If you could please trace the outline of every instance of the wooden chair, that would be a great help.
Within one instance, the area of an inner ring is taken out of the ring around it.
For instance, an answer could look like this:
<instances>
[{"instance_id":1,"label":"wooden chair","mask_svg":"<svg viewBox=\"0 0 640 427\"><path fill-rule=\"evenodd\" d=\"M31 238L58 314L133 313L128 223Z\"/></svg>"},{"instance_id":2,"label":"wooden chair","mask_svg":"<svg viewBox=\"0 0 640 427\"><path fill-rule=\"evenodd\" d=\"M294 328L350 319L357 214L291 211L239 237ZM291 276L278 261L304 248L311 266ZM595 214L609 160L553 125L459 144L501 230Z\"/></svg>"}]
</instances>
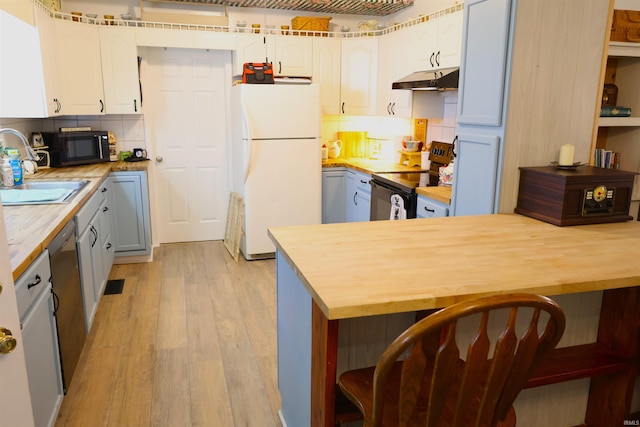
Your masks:
<instances>
[{"instance_id":1,"label":"wooden chair","mask_svg":"<svg viewBox=\"0 0 640 427\"><path fill-rule=\"evenodd\" d=\"M529 294L509 294L484 297L455 304L430 315L411 326L389 345L375 367L346 371L339 377L339 385L343 392L363 413L365 427L371 426L476 427L515 426L515 413L512 404L529 377L560 340L565 328L565 317L559 306L547 297ZM479 320L478 330L469 342L466 361L462 360L455 340L456 328L459 320L477 313L482 313L471 319ZM493 354L489 354L491 345L488 325L492 322L495 329L499 317L492 313L503 308L502 318L507 317L506 324L500 328L499 338L495 340ZM524 334L518 338L516 331L516 315L528 315ZM550 315L540 336L538 330L542 310ZM403 362L397 359L406 354Z\"/></svg>"}]
</instances>

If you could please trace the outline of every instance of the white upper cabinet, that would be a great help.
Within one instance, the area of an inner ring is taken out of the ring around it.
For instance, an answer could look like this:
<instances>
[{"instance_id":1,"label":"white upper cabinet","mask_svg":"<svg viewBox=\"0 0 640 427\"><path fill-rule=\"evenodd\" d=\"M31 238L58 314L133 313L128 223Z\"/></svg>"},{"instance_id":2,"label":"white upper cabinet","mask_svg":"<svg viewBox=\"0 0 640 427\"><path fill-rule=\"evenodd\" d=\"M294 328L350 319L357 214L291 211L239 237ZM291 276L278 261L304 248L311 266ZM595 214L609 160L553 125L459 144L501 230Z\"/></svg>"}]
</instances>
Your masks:
<instances>
[{"instance_id":1,"label":"white upper cabinet","mask_svg":"<svg viewBox=\"0 0 640 427\"><path fill-rule=\"evenodd\" d=\"M312 37L281 36L252 34L242 34L237 36L237 49L235 53L234 70L234 75L242 75L244 63L256 62L260 63L269 62L273 64L274 76L305 77L311 77L313 72L312 63L313 52Z\"/></svg>"},{"instance_id":2,"label":"white upper cabinet","mask_svg":"<svg viewBox=\"0 0 640 427\"><path fill-rule=\"evenodd\" d=\"M45 78L46 69L43 64L46 47L42 47L39 33L40 17L32 14L33 22L26 22L3 10L0 11L0 117L44 117L48 116L47 107L47 100L52 104L50 114L54 114L55 109L53 85L47 85ZM31 9L37 13L45 14L39 10Z\"/></svg>"},{"instance_id":3,"label":"white upper cabinet","mask_svg":"<svg viewBox=\"0 0 640 427\"><path fill-rule=\"evenodd\" d=\"M418 25L415 30L411 40L414 40L416 50L413 56L415 60L413 71L425 71L460 66L460 61L462 38L463 12L459 11L441 16Z\"/></svg>"},{"instance_id":4,"label":"white upper cabinet","mask_svg":"<svg viewBox=\"0 0 640 427\"><path fill-rule=\"evenodd\" d=\"M233 75L243 75L243 65L246 63L254 63L252 62L263 63L268 61L272 61L275 56L275 48L274 43L267 43L266 36L257 34L239 34L237 38L237 47L234 58L234 66Z\"/></svg>"},{"instance_id":5,"label":"white upper cabinet","mask_svg":"<svg viewBox=\"0 0 640 427\"><path fill-rule=\"evenodd\" d=\"M62 108L59 114L68 115L100 115L106 112L104 101L100 47L99 33L94 25L55 19L55 25L57 42L58 65L61 87Z\"/></svg>"},{"instance_id":6,"label":"white upper cabinet","mask_svg":"<svg viewBox=\"0 0 640 427\"><path fill-rule=\"evenodd\" d=\"M42 8L35 7L36 24L38 29L41 51L45 98L45 112L44 116L55 116L61 114L62 104L58 59L56 48L57 42L56 37L55 24L53 20Z\"/></svg>"},{"instance_id":7,"label":"white upper cabinet","mask_svg":"<svg viewBox=\"0 0 640 427\"><path fill-rule=\"evenodd\" d=\"M313 52L312 37L274 36L275 44L275 58L273 58L274 75L278 76L301 77L311 77L313 71L312 62Z\"/></svg>"},{"instance_id":8,"label":"white upper cabinet","mask_svg":"<svg viewBox=\"0 0 640 427\"><path fill-rule=\"evenodd\" d=\"M322 85L320 93L322 113L326 115L335 115L340 114L341 86L341 40L334 38L313 38L313 65L312 82Z\"/></svg>"},{"instance_id":9,"label":"white upper cabinet","mask_svg":"<svg viewBox=\"0 0 640 427\"><path fill-rule=\"evenodd\" d=\"M348 115L376 115L376 96L378 52L378 39L373 37L360 37L362 38L343 39L342 44L341 73L341 98L340 113Z\"/></svg>"},{"instance_id":10,"label":"white upper cabinet","mask_svg":"<svg viewBox=\"0 0 640 427\"><path fill-rule=\"evenodd\" d=\"M412 71L412 58L413 50L411 45L406 42L407 33L397 31L379 37L378 61L377 90L377 114L397 117L410 118L412 111L412 90L393 90L392 87L393 82L411 73Z\"/></svg>"},{"instance_id":11,"label":"white upper cabinet","mask_svg":"<svg viewBox=\"0 0 640 427\"><path fill-rule=\"evenodd\" d=\"M107 114L141 114L141 108L137 49L135 39L135 32L133 28L100 26L100 49L102 64L102 72L105 106Z\"/></svg>"}]
</instances>

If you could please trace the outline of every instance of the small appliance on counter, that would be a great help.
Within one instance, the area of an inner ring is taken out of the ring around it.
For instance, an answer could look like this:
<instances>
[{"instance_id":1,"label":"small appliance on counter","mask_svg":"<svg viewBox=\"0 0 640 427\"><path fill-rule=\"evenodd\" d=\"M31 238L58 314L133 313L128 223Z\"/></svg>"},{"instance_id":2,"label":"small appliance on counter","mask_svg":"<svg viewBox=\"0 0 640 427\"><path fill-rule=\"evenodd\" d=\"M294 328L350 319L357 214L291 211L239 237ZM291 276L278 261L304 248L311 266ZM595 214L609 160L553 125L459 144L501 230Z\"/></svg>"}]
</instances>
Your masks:
<instances>
[{"instance_id":1,"label":"small appliance on counter","mask_svg":"<svg viewBox=\"0 0 640 427\"><path fill-rule=\"evenodd\" d=\"M50 166L57 167L71 166L96 163L109 162L110 156L108 137L108 132L104 131L62 131L60 132L48 132L42 133L44 143L48 147L48 151L50 155Z\"/></svg>"}]
</instances>

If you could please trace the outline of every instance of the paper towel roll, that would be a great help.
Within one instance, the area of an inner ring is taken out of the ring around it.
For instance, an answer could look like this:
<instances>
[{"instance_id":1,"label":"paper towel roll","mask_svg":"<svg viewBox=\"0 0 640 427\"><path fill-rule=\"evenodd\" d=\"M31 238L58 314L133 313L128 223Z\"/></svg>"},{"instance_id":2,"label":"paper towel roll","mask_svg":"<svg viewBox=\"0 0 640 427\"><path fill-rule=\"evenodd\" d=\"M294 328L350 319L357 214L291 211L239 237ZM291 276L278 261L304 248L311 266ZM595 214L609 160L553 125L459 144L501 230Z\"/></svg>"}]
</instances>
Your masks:
<instances>
[{"instance_id":1,"label":"paper towel roll","mask_svg":"<svg viewBox=\"0 0 640 427\"><path fill-rule=\"evenodd\" d=\"M429 152L427 151L422 151L421 154L421 168L425 170L428 170L430 167Z\"/></svg>"}]
</instances>

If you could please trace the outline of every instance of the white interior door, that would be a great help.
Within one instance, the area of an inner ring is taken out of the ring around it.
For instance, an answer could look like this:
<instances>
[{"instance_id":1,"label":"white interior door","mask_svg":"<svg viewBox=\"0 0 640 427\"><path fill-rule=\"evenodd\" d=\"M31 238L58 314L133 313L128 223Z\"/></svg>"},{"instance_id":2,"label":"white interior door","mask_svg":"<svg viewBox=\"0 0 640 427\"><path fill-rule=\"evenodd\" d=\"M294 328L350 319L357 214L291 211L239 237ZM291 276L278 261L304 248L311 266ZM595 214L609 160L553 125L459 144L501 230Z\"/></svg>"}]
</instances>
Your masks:
<instances>
[{"instance_id":1,"label":"white interior door","mask_svg":"<svg viewBox=\"0 0 640 427\"><path fill-rule=\"evenodd\" d=\"M146 62L144 95L145 119L151 146L153 147L156 170L154 181L157 221L156 231L160 243L212 240L219 240L224 238L229 192L227 140L228 142L228 94L231 78L231 54L227 51L210 51L191 49L173 49L149 48L144 58Z\"/></svg>"},{"instance_id":2,"label":"white interior door","mask_svg":"<svg viewBox=\"0 0 640 427\"><path fill-rule=\"evenodd\" d=\"M26 367L13 279L12 277L6 232L3 212L0 204L0 327L8 329L12 332L12 336L17 340L17 345L11 353L5 354L0 354L0 413L2 417L1 425L14 426L34 426Z\"/></svg>"}]
</instances>

